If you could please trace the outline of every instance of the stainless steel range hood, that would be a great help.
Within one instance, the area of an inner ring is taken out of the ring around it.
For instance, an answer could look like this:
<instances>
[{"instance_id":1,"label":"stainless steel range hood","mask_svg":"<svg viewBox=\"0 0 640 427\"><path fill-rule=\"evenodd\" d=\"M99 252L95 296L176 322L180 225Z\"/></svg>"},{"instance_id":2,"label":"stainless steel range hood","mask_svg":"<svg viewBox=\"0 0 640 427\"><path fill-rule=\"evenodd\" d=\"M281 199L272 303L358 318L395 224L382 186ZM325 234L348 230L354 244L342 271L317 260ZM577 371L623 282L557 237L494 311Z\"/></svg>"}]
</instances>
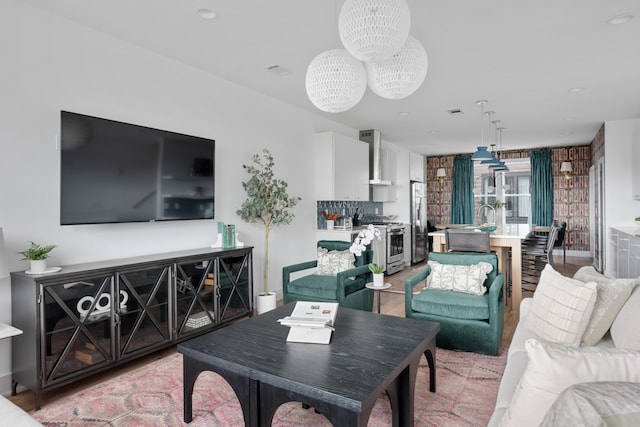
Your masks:
<instances>
[{"instance_id":1,"label":"stainless steel range hood","mask_svg":"<svg viewBox=\"0 0 640 427\"><path fill-rule=\"evenodd\" d=\"M361 130L359 133L359 138L360 140L369 144L369 165L370 179L369 184L379 186L388 186L392 185L392 181L384 180L382 176L381 150L381 133L377 130L372 129L370 130Z\"/></svg>"}]
</instances>

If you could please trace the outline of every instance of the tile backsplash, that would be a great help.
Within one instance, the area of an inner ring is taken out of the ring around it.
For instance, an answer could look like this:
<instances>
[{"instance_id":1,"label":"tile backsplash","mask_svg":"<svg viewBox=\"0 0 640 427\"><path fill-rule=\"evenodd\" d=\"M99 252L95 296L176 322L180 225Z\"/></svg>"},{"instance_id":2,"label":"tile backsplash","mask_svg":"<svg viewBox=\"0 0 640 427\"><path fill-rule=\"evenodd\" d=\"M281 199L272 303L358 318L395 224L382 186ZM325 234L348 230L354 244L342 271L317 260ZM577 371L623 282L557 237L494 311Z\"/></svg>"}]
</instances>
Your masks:
<instances>
[{"instance_id":1,"label":"tile backsplash","mask_svg":"<svg viewBox=\"0 0 640 427\"><path fill-rule=\"evenodd\" d=\"M337 212L341 216L348 216L353 217L359 208L363 214L362 222L376 221L378 215L383 215L383 202L344 201L317 201L317 229L326 229L326 220L322 213L325 210L330 213Z\"/></svg>"}]
</instances>

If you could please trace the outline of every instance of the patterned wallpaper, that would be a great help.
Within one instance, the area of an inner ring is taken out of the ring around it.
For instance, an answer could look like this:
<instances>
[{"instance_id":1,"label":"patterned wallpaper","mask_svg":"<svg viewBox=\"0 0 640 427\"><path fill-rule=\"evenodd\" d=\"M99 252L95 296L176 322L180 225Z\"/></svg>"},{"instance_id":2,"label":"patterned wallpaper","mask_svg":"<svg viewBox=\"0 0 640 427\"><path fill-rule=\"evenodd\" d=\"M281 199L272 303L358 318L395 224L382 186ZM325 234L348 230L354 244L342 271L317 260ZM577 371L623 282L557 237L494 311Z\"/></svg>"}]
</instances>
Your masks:
<instances>
[{"instance_id":1,"label":"patterned wallpaper","mask_svg":"<svg viewBox=\"0 0 640 427\"><path fill-rule=\"evenodd\" d=\"M590 251L589 234L589 169L592 159L592 145L585 145L558 147L551 147L554 184L554 218L568 223L566 241L567 250L584 251ZM449 223L450 219L451 189L451 180L454 155L427 156L428 217L438 223ZM530 150L512 150L503 152L501 157L506 159L521 158L529 157ZM560 171L562 161L571 161L573 170L571 179L567 180ZM441 186L436 176L437 168L444 168L447 176Z\"/></svg>"}]
</instances>

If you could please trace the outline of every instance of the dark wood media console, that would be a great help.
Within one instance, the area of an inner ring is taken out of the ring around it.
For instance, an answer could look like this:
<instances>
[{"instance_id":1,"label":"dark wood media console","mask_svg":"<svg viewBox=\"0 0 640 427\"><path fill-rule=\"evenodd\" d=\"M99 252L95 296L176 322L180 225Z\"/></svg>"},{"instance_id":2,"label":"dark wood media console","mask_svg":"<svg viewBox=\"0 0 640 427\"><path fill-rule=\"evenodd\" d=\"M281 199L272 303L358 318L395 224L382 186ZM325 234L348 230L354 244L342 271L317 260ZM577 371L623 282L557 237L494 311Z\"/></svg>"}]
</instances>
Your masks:
<instances>
[{"instance_id":1,"label":"dark wood media console","mask_svg":"<svg viewBox=\"0 0 640 427\"><path fill-rule=\"evenodd\" d=\"M65 266L59 272L37 275L15 272L11 274L12 298L12 324L25 332L12 340L13 394L19 383L34 392L36 409L40 409L42 393L218 328L237 318L251 316L253 307L252 246L232 249L196 249L153 255Z\"/></svg>"}]
</instances>

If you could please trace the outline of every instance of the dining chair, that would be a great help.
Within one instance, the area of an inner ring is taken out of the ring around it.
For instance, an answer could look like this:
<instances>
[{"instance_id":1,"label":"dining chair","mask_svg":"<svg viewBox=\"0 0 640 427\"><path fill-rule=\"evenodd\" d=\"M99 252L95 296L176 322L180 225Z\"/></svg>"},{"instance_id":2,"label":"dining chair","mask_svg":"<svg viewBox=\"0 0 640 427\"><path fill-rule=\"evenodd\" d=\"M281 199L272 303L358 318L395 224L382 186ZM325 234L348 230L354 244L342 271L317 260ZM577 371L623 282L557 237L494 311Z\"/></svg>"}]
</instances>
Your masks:
<instances>
[{"instance_id":1,"label":"dining chair","mask_svg":"<svg viewBox=\"0 0 640 427\"><path fill-rule=\"evenodd\" d=\"M552 223L548 233L544 239L544 244L541 244L540 236L533 233L524 240L521 247L522 261L522 289L529 291L534 291L539 281L541 272L547 264L554 266L553 250L560 227Z\"/></svg>"}]
</instances>

